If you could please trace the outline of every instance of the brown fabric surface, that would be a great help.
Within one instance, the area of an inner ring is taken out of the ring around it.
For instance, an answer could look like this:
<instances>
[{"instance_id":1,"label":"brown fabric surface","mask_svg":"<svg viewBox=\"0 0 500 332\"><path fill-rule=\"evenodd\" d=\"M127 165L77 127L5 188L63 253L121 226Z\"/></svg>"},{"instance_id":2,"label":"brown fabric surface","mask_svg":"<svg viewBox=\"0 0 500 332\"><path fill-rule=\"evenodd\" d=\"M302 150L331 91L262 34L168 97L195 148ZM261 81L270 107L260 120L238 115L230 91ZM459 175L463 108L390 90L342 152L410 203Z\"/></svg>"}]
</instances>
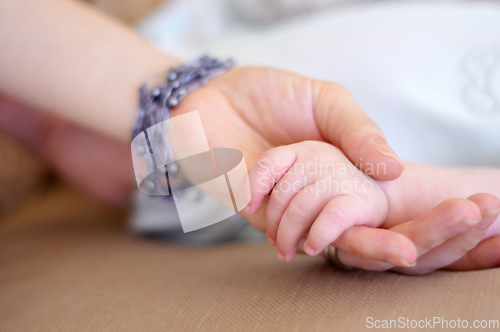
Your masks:
<instances>
[{"instance_id":1,"label":"brown fabric surface","mask_svg":"<svg viewBox=\"0 0 500 332\"><path fill-rule=\"evenodd\" d=\"M32 192L40 186L43 179L47 172L45 165L26 149L13 139L6 135L0 132L0 215L4 214L11 211L29 197Z\"/></svg>"},{"instance_id":2,"label":"brown fabric surface","mask_svg":"<svg viewBox=\"0 0 500 332\"><path fill-rule=\"evenodd\" d=\"M62 212L46 212L35 217L54 221L25 223L25 227L0 229L0 331L333 331L365 331L365 319L370 316L379 319L397 319L401 316L417 320L440 315L446 319L500 319L500 269L464 273L440 272L422 277L412 277L388 273L348 272L336 271L325 265L320 258L297 257L290 263L281 263L275 258L273 248L266 245L233 245L198 249L175 246L133 237L115 226L114 222L97 222L101 218L111 220L110 214L92 212L91 205L78 203ZM54 194L49 200L53 204L62 198Z\"/></svg>"}]
</instances>

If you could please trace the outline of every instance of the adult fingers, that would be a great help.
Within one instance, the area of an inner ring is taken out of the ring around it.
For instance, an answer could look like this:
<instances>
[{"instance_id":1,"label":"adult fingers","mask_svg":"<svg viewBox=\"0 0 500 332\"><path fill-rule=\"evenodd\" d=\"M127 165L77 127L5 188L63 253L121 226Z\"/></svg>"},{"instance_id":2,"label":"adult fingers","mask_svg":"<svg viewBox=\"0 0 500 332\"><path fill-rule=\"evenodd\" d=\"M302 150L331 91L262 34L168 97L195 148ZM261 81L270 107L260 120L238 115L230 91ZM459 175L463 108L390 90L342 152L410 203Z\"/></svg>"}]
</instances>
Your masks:
<instances>
[{"instance_id":1,"label":"adult fingers","mask_svg":"<svg viewBox=\"0 0 500 332\"><path fill-rule=\"evenodd\" d=\"M344 152L351 162L368 175L379 180L393 180L399 177L403 170L403 165L397 155L389 146L381 130L366 114L357 104L347 89L337 84L321 81L314 81L312 92L313 106L316 123L321 133L326 140L340 148Z\"/></svg>"},{"instance_id":2,"label":"adult fingers","mask_svg":"<svg viewBox=\"0 0 500 332\"><path fill-rule=\"evenodd\" d=\"M425 274L449 265L458 260L477 245L483 238L491 224L496 220L500 211L500 200L494 196L489 194L477 194L467 198L478 206L481 211L481 221L473 227L449 239L442 244L428 252L419 258L418 263L418 268L414 270L414 273Z\"/></svg>"},{"instance_id":3,"label":"adult fingers","mask_svg":"<svg viewBox=\"0 0 500 332\"><path fill-rule=\"evenodd\" d=\"M413 254L409 251L403 253L408 265L412 265L417 257L421 256L430 250L440 245L450 238L473 227L480 219L481 214L479 208L473 201L465 199L449 199L444 201L415 220L411 221L395 226L387 231L396 232L408 238L415 246L416 250ZM386 270L394 267L386 262L388 261L383 262L367 258L344 250L339 250L339 258L343 264L368 270ZM414 268L410 267L396 271L404 273L415 273ZM383 254L378 254L374 253L370 258L385 254L380 248L373 247Z\"/></svg>"},{"instance_id":4,"label":"adult fingers","mask_svg":"<svg viewBox=\"0 0 500 332\"><path fill-rule=\"evenodd\" d=\"M343 233L334 243L339 251L339 256L346 257L347 261L342 260L346 265L353 266L360 268L365 268L369 266L376 270L381 270L389 268L393 266L413 266L417 258L417 250L413 242L403 235L389 230L364 226L354 226Z\"/></svg>"},{"instance_id":5,"label":"adult fingers","mask_svg":"<svg viewBox=\"0 0 500 332\"><path fill-rule=\"evenodd\" d=\"M436 247L452 237L476 225L481 219L481 213L479 207L473 202L467 199L453 198L444 201L415 220L394 226L390 230L395 231L408 237L415 245L417 249L419 257L428 251Z\"/></svg>"},{"instance_id":6,"label":"adult fingers","mask_svg":"<svg viewBox=\"0 0 500 332\"><path fill-rule=\"evenodd\" d=\"M459 259L446 267L447 269L454 270L475 270L500 266L500 236L495 236L478 243L475 247L468 251ZM500 198L487 194L477 194L468 198L474 201L480 208L485 220L479 224L480 230L485 230L489 223L499 222L500 204Z\"/></svg>"},{"instance_id":7,"label":"adult fingers","mask_svg":"<svg viewBox=\"0 0 500 332\"><path fill-rule=\"evenodd\" d=\"M496 267L500 267L500 235L484 240L475 247L455 262L446 267L446 269L458 271L473 270L483 269Z\"/></svg>"}]
</instances>

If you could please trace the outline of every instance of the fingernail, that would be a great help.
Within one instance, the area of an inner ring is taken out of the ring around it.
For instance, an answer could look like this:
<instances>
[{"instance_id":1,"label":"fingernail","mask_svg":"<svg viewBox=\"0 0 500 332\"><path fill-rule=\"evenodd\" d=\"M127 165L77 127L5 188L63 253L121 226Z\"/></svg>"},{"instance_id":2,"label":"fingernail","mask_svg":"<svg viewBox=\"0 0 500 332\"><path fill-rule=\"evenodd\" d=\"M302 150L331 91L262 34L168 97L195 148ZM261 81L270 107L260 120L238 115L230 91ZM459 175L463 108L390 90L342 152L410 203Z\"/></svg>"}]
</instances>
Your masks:
<instances>
[{"instance_id":1,"label":"fingernail","mask_svg":"<svg viewBox=\"0 0 500 332\"><path fill-rule=\"evenodd\" d=\"M307 254L313 256L317 254L316 249L315 249L309 244L305 244L304 249L304 250L306 253Z\"/></svg>"},{"instance_id":2,"label":"fingernail","mask_svg":"<svg viewBox=\"0 0 500 332\"><path fill-rule=\"evenodd\" d=\"M273 238L272 238L268 233L266 237L268 241L272 246L276 246L276 240Z\"/></svg>"},{"instance_id":3,"label":"fingernail","mask_svg":"<svg viewBox=\"0 0 500 332\"><path fill-rule=\"evenodd\" d=\"M379 152L385 156L390 157L395 159L399 159L395 153L387 144L384 140L380 138L377 138L373 140L373 142L376 148Z\"/></svg>"},{"instance_id":4,"label":"fingernail","mask_svg":"<svg viewBox=\"0 0 500 332\"><path fill-rule=\"evenodd\" d=\"M451 235L455 235L464 231L470 229L470 227L476 226L481 220L481 219L478 220L474 220L469 218L465 218L463 221L457 224L450 229L450 231Z\"/></svg>"},{"instance_id":5,"label":"fingernail","mask_svg":"<svg viewBox=\"0 0 500 332\"><path fill-rule=\"evenodd\" d=\"M500 209L491 209L493 210L488 210L484 212L484 215L490 215L494 216L495 215L499 215L500 213Z\"/></svg>"},{"instance_id":6,"label":"fingernail","mask_svg":"<svg viewBox=\"0 0 500 332\"><path fill-rule=\"evenodd\" d=\"M481 220L481 218L477 220L469 219L471 218L466 218L464 222L468 225L473 226L477 225Z\"/></svg>"},{"instance_id":7,"label":"fingernail","mask_svg":"<svg viewBox=\"0 0 500 332\"><path fill-rule=\"evenodd\" d=\"M278 258L284 262L289 262L293 257L295 253L296 252L287 253L289 254L284 254L280 251L278 252L280 253L278 257Z\"/></svg>"},{"instance_id":8,"label":"fingernail","mask_svg":"<svg viewBox=\"0 0 500 332\"><path fill-rule=\"evenodd\" d=\"M391 158L395 160L403 166L402 162L401 161L397 155L387 144L384 140L380 138L377 138L373 140L373 144L374 144L378 152L387 157Z\"/></svg>"},{"instance_id":9,"label":"fingernail","mask_svg":"<svg viewBox=\"0 0 500 332\"><path fill-rule=\"evenodd\" d=\"M385 261L390 264L395 266L404 267L412 267L416 266L416 262L412 263L409 263L405 258L401 257L388 257Z\"/></svg>"}]
</instances>

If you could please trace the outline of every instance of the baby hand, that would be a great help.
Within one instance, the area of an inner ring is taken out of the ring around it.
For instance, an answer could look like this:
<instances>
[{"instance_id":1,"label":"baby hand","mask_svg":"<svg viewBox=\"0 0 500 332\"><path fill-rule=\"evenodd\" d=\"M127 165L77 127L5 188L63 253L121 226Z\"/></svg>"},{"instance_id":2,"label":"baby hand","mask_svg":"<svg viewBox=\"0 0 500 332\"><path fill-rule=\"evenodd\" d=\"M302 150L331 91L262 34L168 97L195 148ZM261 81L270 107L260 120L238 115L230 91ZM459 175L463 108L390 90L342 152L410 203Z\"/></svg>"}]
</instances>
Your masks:
<instances>
[{"instance_id":1,"label":"baby hand","mask_svg":"<svg viewBox=\"0 0 500 332\"><path fill-rule=\"evenodd\" d=\"M316 255L339 237L346 230L355 225L364 225L374 227L380 226L386 218L388 206L385 194L379 187L376 181L365 175L349 161L339 149L327 143L316 141L305 141L300 143L274 148L266 152L249 172L249 178L251 189L251 199L246 211L252 214L267 200L266 216L267 236L269 242L276 246L278 259L289 261L294 255L301 240L307 238L304 244L304 251L310 255Z\"/></svg>"}]
</instances>

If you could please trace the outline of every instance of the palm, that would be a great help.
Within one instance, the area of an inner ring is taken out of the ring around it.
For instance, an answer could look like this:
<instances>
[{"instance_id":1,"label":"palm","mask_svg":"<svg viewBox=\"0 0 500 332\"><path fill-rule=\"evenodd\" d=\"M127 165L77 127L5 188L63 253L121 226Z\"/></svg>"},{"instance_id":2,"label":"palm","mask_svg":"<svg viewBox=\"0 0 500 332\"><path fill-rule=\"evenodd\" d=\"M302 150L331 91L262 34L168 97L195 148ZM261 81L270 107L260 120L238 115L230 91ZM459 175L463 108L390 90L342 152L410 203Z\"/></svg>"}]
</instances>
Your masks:
<instances>
[{"instance_id":1,"label":"palm","mask_svg":"<svg viewBox=\"0 0 500 332\"><path fill-rule=\"evenodd\" d=\"M268 149L275 146L297 142L310 139L322 140L311 107L310 87L308 85L309 80L293 74L269 69L235 69L220 77L213 80L204 88L197 91L188 97L181 105L180 113L198 110L200 114L211 147L230 147L238 149L244 152L249 167L253 165L259 156Z\"/></svg>"}]
</instances>

